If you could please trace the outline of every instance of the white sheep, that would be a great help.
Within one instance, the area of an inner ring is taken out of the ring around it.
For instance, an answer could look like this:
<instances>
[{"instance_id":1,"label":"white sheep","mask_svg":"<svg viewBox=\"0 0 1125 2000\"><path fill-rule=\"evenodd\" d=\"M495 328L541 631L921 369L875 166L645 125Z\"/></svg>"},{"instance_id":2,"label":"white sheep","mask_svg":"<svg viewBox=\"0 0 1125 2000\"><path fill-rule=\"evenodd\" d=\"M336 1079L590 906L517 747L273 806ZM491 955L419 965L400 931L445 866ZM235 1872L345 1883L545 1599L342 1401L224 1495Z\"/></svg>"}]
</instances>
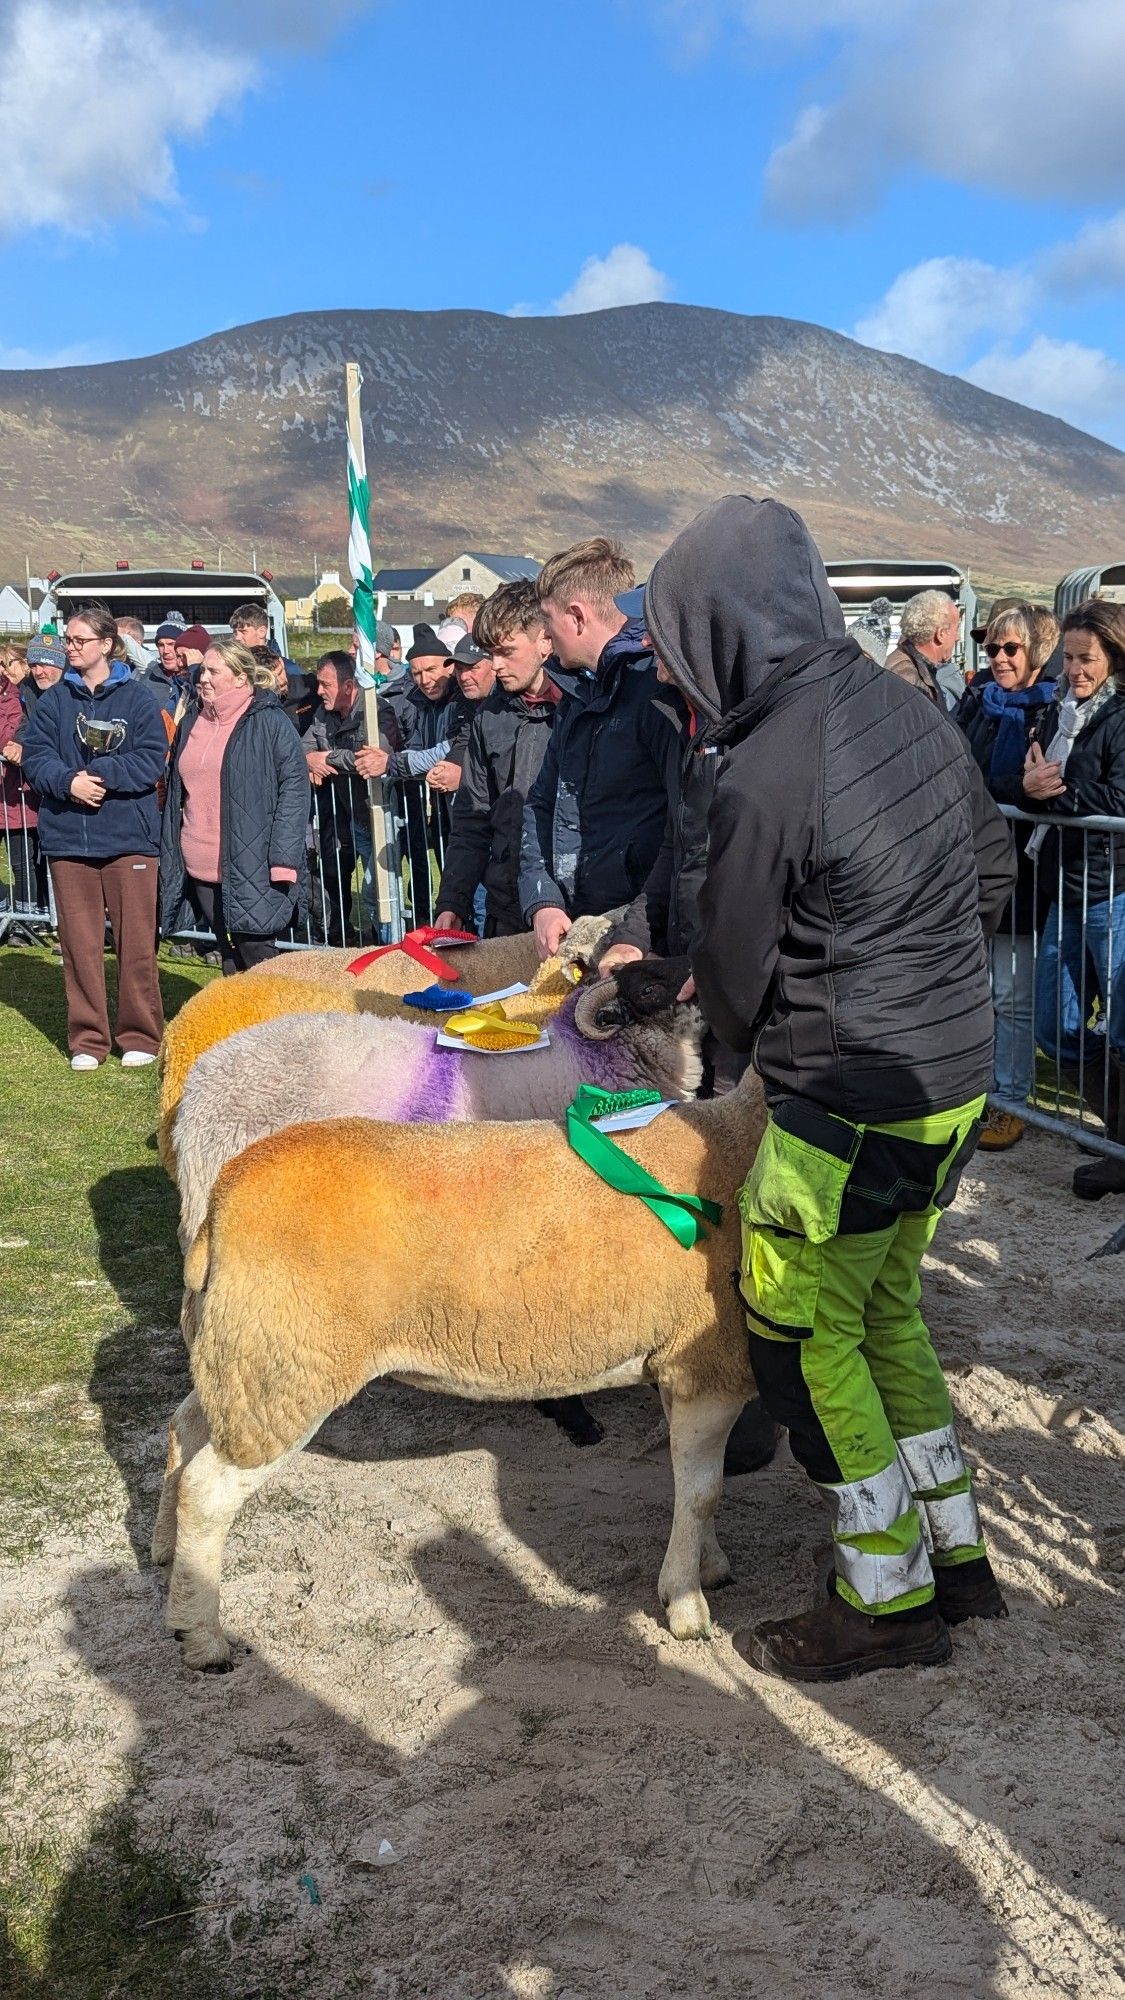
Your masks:
<instances>
[{"instance_id":1,"label":"white sheep","mask_svg":"<svg viewBox=\"0 0 1125 2000\"><path fill-rule=\"evenodd\" d=\"M502 1056L436 1047L436 1029L411 1022L360 1015L312 1013L287 1015L243 1029L201 1054L191 1070L171 1126L169 1167L181 1195L180 1246L186 1251L202 1226L212 1186L222 1166L256 1140L293 1124L355 1116L407 1123L561 1118L581 1081L617 1093L647 1086L676 1101L693 1097L701 1084L701 1020L695 1006L673 1007L658 1018L631 1020L609 1032L599 1026L597 988L575 988L548 1023L549 1046Z\"/></svg>"},{"instance_id":2,"label":"white sheep","mask_svg":"<svg viewBox=\"0 0 1125 2000\"><path fill-rule=\"evenodd\" d=\"M193 1390L171 1421L167 1470L154 1534L153 1559L173 1562L167 1613L189 1666L223 1670L231 1660L221 1623L219 1589L224 1540L239 1508L287 1455L303 1447L333 1410L381 1375L464 1397L537 1400L650 1381L659 1386L670 1426L676 1509L658 1588L676 1637L706 1637L711 1625L704 1590L730 1576L713 1530L728 1432L753 1389L744 1316L731 1279L741 1260L736 1195L765 1129L765 1107L759 1083L751 1072L729 1096L675 1107L617 1143L668 1189L723 1203L723 1223L686 1251L644 1204L609 1187L574 1154L558 1124L391 1125L353 1119L293 1127L256 1143L222 1170L206 1219L185 1260L185 1284L194 1303ZM601 985L596 1000L605 1033L639 1010L652 966L632 965ZM458 1214L457 1254L450 1255L448 1217Z\"/></svg>"}]
</instances>

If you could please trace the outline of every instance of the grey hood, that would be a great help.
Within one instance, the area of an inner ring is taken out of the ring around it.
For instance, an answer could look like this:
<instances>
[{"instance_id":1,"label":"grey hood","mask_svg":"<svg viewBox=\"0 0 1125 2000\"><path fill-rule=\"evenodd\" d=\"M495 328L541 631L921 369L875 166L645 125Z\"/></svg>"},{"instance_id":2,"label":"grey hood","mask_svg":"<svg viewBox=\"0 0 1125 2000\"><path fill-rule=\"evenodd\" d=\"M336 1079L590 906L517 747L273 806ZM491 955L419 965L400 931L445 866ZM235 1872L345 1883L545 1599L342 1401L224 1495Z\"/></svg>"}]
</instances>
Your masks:
<instances>
[{"instance_id":1,"label":"grey hood","mask_svg":"<svg viewBox=\"0 0 1125 2000\"><path fill-rule=\"evenodd\" d=\"M803 647L844 641L846 634L842 610L829 585L820 555L800 515L778 501L730 494L698 514L655 565L645 590L645 623L659 657L696 711L714 723L752 695L784 659Z\"/></svg>"}]
</instances>

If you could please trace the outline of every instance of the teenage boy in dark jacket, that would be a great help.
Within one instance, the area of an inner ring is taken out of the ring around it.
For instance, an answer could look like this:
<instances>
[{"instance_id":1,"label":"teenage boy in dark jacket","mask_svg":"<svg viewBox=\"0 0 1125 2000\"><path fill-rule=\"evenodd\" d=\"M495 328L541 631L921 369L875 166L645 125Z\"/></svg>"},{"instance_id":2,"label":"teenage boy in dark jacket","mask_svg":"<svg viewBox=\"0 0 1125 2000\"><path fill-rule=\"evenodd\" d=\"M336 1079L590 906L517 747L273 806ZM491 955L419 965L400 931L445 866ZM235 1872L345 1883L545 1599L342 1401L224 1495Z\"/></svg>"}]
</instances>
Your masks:
<instances>
[{"instance_id":1,"label":"teenage boy in dark jacket","mask_svg":"<svg viewBox=\"0 0 1125 2000\"><path fill-rule=\"evenodd\" d=\"M542 764L561 693L546 671L550 648L533 582L521 579L496 590L476 615L473 642L491 660L498 685L474 712L451 816L451 833L437 899L439 930L472 926L475 893L482 882L486 892L485 936L511 935L525 929L518 891L521 828L527 796Z\"/></svg>"},{"instance_id":2,"label":"teenage boy in dark jacket","mask_svg":"<svg viewBox=\"0 0 1125 2000\"><path fill-rule=\"evenodd\" d=\"M1006 1611L988 1559L940 1365L918 1309L920 1263L974 1144L992 1067L992 1012L984 931L995 929L1014 883L1013 845L954 726L849 641L817 552L799 516L776 503L731 496L704 512L657 564L646 591L646 622L656 649L720 750L693 969L706 1019L729 1047L752 1052L770 1107L769 1124L744 1188L742 1285L753 1365L762 1397L835 1512L836 1589L815 1611L758 1627L735 1642L758 1670L812 1682L950 1656L949 1622Z\"/></svg>"},{"instance_id":3,"label":"teenage boy in dark jacket","mask_svg":"<svg viewBox=\"0 0 1125 2000\"><path fill-rule=\"evenodd\" d=\"M524 919L533 926L541 960L553 955L575 916L603 912L635 898L647 879L660 846L666 823L670 768L678 756L678 734L666 711L653 700L659 691L650 645L642 621L628 621L614 599L635 586L634 568L617 545L601 538L578 544L547 562L535 585L556 663L549 670L563 696L543 764L530 793L523 821L519 891Z\"/></svg>"}]
</instances>

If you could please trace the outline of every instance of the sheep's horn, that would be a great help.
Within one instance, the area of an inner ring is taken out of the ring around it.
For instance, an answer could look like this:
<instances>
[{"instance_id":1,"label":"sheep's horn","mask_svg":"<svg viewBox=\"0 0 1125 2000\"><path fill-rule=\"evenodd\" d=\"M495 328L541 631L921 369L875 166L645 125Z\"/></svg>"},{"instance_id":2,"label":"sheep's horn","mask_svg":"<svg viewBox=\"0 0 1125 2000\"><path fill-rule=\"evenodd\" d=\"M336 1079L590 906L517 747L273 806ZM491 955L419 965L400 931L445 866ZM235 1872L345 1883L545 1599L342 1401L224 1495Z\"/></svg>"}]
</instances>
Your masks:
<instances>
[{"instance_id":1,"label":"sheep's horn","mask_svg":"<svg viewBox=\"0 0 1125 2000\"><path fill-rule=\"evenodd\" d=\"M624 1025L626 1016L619 997L616 981L611 978L590 983L580 991L575 1004L574 1017L575 1027L584 1038L592 1040L609 1039Z\"/></svg>"}]
</instances>

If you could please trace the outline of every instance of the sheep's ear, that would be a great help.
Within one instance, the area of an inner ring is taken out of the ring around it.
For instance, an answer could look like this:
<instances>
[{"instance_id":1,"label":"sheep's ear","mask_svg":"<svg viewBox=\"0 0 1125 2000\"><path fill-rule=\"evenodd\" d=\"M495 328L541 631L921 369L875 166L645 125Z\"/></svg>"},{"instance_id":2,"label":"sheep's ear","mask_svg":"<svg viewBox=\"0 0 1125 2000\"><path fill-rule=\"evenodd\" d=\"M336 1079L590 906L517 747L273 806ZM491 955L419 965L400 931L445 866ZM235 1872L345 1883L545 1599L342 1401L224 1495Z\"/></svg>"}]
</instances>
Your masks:
<instances>
[{"instance_id":1,"label":"sheep's ear","mask_svg":"<svg viewBox=\"0 0 1125 2000\"><path fill-rule=\"evenodd\" d=\"M594 982L580 993L575 1004L574 1022L578 1032L588 1040L609 1039L624 1026L627 1018L615 981L611 978Z\"/></svg>"}]
</instances>

